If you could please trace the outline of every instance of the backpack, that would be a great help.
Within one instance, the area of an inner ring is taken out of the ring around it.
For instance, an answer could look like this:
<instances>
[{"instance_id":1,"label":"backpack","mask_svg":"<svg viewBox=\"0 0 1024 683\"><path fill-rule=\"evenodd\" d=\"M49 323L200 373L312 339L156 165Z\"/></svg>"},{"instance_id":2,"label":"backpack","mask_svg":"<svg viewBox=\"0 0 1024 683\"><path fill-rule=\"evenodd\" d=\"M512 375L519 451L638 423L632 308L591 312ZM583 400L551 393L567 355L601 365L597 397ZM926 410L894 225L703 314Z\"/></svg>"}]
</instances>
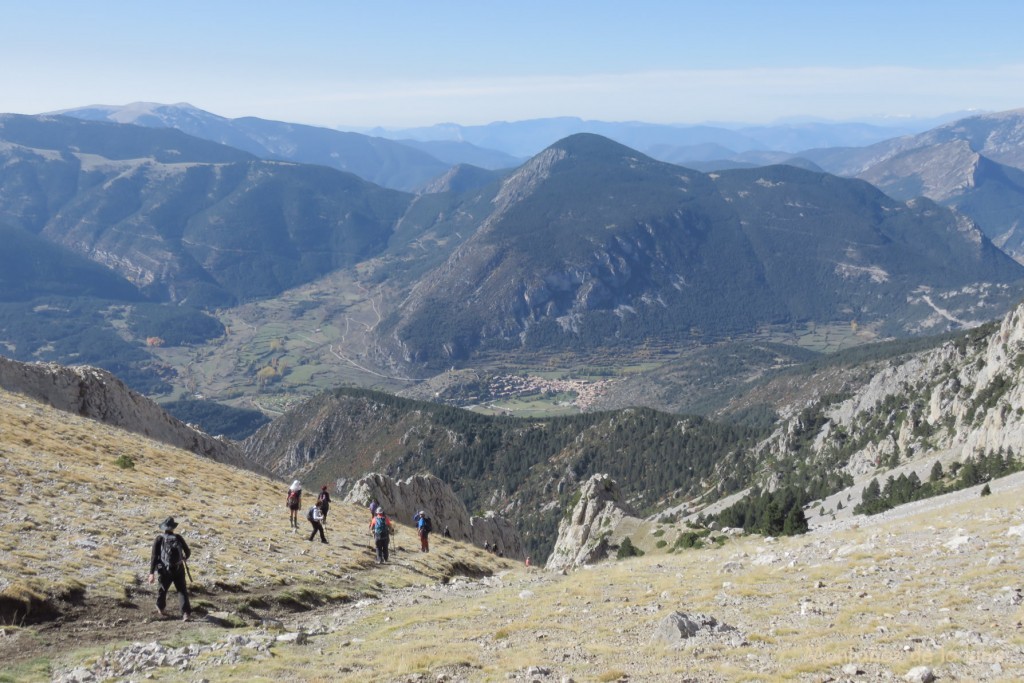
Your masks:
<instances>
[{"instance_id":1,"label":"backpack","mask_svg":"<svg viewBox=\"0 0 1024 683\"><path fill-rule=\"evenodd\" d=\"M427 517L422 517L422 530L426 533L432 533L432 525L431 518Z\"/></svg>"},{"instance_id":2,"label":"backpack","mask_svg":"<svg viewBox=\"0 0 1024 683\"><path fill-rule=\"evenodd\" d=\"M184 563L184 555L182 546L177 534L163 534L162 539L160 560L162 565L168 572L172 572Z\"/></svg>"},{"instance_id":3,"label":"backpack","mask_svg":"<svg viewBox=\"0 0 1024 683\"><path fill-rule=\"evenodd\" d=\"M382 516L375 517L373 531L376 539L382 539L387 538L389 532L386 518Z\"/></svg>"},{"instance_id":4,"label":"backpack","mask_svg":"<svg viewBox=\"0 0 1024 683\"><path fill-rule=\"evenodd\" d=\"M311 506L307 513L307 520L310 522L314 522L314 512L315 506Z\"/></svg>"}]
</instances>

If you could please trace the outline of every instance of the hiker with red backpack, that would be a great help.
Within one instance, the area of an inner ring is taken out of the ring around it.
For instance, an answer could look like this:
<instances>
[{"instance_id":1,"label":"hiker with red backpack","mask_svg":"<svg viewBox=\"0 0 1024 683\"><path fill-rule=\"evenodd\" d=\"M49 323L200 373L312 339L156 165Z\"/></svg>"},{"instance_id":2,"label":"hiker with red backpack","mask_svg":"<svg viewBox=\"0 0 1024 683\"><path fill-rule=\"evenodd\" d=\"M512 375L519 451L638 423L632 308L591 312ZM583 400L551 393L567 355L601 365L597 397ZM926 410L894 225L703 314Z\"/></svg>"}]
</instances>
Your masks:
<instances>
[{"instance_id":1,"label":"hiker with red backpack","mask_svg":"<svg viewBox=\"0 0 1024 683\"><path fill-rule=\"evenodd\" d=\"M298 512L301 507L301 500L302 490L300 482L295 479L289 488L286 500L286 506L290 512L290 523L294 534L298 529Z\"/></svg>"},{"instance_id":2,"label":"hiker with red backpack","mask_svg":"<svg viewBox=\"0 0 1024 683\"><path fill-rule=\"evenodd\" d=\"M152 584L157 576L159 577L159 588L156 606L160 617L169 616L165 610L168 590L172 584L178 592L183 621L189 621L191 617L191 607L187 589L186 578L188 571L187 561L191 553L190 549L182 536L173 531L178 526L173 517L168 517L159 527L162 533L156 537L152 545L150 570L148 581Z\"/></svg>"},{"instance_id":3,"label":"hiker with red backpack","mask_svg":"<svg viewBox=\"0 0 1024 683\"><path fill-rule=\"evenodd\" d=\"M388 562L389 558L389 547L390 537L394 532L394 528L392 523L386 516L382 507L377 507L375 514L370 523L370 530L373 535L375 543L377 563L382 564Z\"/></svg>"}]
</instances>

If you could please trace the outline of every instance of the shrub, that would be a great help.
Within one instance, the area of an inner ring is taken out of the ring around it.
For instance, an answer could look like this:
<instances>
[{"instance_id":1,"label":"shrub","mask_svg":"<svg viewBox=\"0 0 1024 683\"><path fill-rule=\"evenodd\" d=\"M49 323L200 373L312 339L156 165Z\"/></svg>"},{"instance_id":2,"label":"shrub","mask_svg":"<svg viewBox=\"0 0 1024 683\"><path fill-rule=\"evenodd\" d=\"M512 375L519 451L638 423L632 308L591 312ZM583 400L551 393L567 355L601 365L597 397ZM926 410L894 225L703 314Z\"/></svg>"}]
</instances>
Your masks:
<instances>
[{"instance_id":1,"label":"shrub","mask_svg":"<svg viewBox=\"0 0 1024 683\"><path fill-rule=\"evenodd\" d=\"M129 456L125 454L121 454L114 462L115 465L122 469L133 469L135 466L135 461Z\"/></svg>"},{"instance_id":2,"label":"shrub","mask_svg":"<svg viewBox=\"0 0 1024 683\"><path fill-rule=\"evenodd\" d=\"M630 538L627 535L623 540L619 547L616 555L617 559L624 559L632 557L644 555L645 552L634 546Z\"/></svg>"}]
</instances>

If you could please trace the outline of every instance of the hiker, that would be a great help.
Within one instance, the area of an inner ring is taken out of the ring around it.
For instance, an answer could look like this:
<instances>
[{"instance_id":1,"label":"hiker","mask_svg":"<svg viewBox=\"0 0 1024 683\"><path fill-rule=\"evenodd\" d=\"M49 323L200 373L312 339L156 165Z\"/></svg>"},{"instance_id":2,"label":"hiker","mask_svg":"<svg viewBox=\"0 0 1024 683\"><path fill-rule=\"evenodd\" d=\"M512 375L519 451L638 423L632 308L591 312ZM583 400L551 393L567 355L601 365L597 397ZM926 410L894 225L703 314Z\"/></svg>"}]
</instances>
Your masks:
<instances>
[{"instance_id":1,"label":"hiker","mask_svg":"<svg viewBox=\"0 0 1024 683\"><path fill-rule=\"evenodd\" d=\"M297 516L298 512L301 507L301 498L302 490L300 482L295 479L289 488L286 501L286 506L290 512L290 522L293 532L297 532L298 526Z\"/></svg>"},{"instance_id":2,"label":"hiker","mask_svg":"<svg viewBox=\"0 0 1024 683\"><path fill-rule=\"evenodd\" d=\"M447 525L446 524L443 530L443 537L446 538L451 538L451 534Z\"/></svg>"},{"instance_id":3,"label":"hiker","mask_svg":"<svg viewBox=\"0 0 1024 683\"><path fill-rule=\"evenodd\" d=\"M318 531L322 543L327 544L325 536L323 523L324 517L322 507L322 503L318 501L315 505L311 507L307 514L307 520L312 524L312 531L308 540L312 542Z\"/></svg>"},{"instance_id":4,"label":"hiker","mask_svg":"<svg viewBox=\"0 0 1024 683\"><path fill-rule=\"evenodd\" d=\"M389 559L389 546L390 536L395 532L391 521L387 518L383 509L378 506L375 511L375 515L373 519L370 523L370 529L373 535L375 542L377 564L386 563Z\"/></svg>"},{"instance_id":5,"label":"hiker","mask_svg":"<svg viewBox=\"0 0 1024 683\"><path fill-rule=\"evenodd\" d=\"M162 533L156 537L152 545L150 570L148 582L153 584L158 574L160 587L158 593L156 607L161 618L169 616L165 610L168 591L172 583L179 595L183 622L191 619L191 607L187 589L186 578L188 573L187 560L190 556L190 549L182 536L173 531L178 526L173 517L167 517L159 527Z\"/></svg>"},{"instance_id":6,"label":"hiker","mask_svg":"<svg viewBox=\"0 0 1024 683\"><path fill-rule=\"evenodd\" d=\"M375 517L376 513L380 506L376 498L372 498L369 505L369 509L371 514L371 521Z\"/></svg>"},{"instance_id":7,"label":"hiker","mask_svg":"<svg viewBox=\"0 0 1024 683\"><path fill-rule=\"evenodd\" d=\"M328 487L325 484L322 488L317 501L320 505L323 518L322 524L326 527L326 521L331 501L330 495L328 491Z\"/></svg>"},{"instance_id":8,"label":"hiker","mask_svg":"<svg viewBox=\"0 0 1024 683\"><path fill-rule=\"evenodd\" d=\"M421 543L421 552L429 552L429 542L428 538L429 534L432 530L432 524L431 519L427 516L425 512L421 510L414 517L414 521L416 525Z\"/></svg>"}]
</instances>

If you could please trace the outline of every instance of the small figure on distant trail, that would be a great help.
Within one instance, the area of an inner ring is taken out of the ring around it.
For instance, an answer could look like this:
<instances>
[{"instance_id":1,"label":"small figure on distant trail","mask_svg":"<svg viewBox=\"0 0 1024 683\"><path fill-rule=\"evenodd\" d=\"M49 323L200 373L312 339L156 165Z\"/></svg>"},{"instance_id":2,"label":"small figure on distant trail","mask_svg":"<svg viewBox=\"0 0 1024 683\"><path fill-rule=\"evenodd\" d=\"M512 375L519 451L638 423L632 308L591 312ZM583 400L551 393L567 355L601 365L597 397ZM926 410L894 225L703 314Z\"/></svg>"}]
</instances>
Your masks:
<instances>
[{"instance_id":1,"label":"small figure on distant trail","mask_svg":"<svg viewBox=\"0 0 1024 683\"><path fill-rule=\"evenodd\" d=\"M369 505L369 509L371 514L371 518L375 517L376 513L380 506L376 498L372 498Z\"/></svg>"},{"instance_id":2,"label":"small figure on distant trail","mask_svg":"<svg viewBox=\"0 0 1024 683\"><path fill-rule=\"evenodd\" d=\"M395 532L391 521L387 518L383 509L378 506L375 511L375 515L373 519L370 523L370 529L375 542L377 564L386 563L389 559L389 546L390 536Z\"/></svg>"},{"instance_id":3,"label":"small figure on distant trail","mask_svg":"<svg viewBox=\"0 0 1024 683\"><path fill-rule=\"evenodd\" d=\"M491 547L489 543L489 542L485 541L484 546L484 550L490 553Z\"/></svg>"},{"instance_id":4,"label":"small figure on distant trail","mask_svg":"<svg viewBox=\"0 0 1024 683\"><path fill-rule=\"evenodd\" d=\"M299 480L294 480L288 490L286 505L290 512L290 522L293 532L297 532L298 526L298 512L301 507L301 501L302 489Z\"/></svg>"},{"instance_id":5,"label":"small figure on distant trail","mask_svg":"<svg viewBox=\"0 0 1024 683\"><path fill-rule=\"evenodd\" d=\"M328 492L328 488L325 484L322 488L317 501L320 504L323 517L323 525L326 526L326 521L331 501L330 493Z\"/></svg>"},{"instance_id":6,"label":"small figure on distant trail","mask_svg":"<svg viewBox=\"0 0 1024 683\"><path fill-rule=\"evenodd\" d=\"M451 534L450 533L449 528L446 524L443 530L443 537L446 538L451 538Z\"/></svg>"},{"instance_id":7,"label":"small figure on distant trail","mask_svg":"<svg viewBox=\"0 0 1024 683\"><path fill-rule=\"evenodd\" d=\"M421 510L414 516L413 520L416 525L421 543L421 552L429 552L429 542L428 537L432 530L432 524L431 519L427 516L425 512Z\"/></svg>"},{"instance_id":8,"label":"small figure on distant trail","mask_svg":"<svg viewBox=\"0 0 1024 683\"><path fill-rule=\"evenodd\" d=\"M173 584L179 595L183 621L189 621L191 616L191 607L187 589L186 578L188 571L187 561L191 553L189 547L181 535L173 532L177 525L173 517L167 517L160 526L162 533L156 537L152 545L150 571L148 578L149 583L154 583L155 577L159 577L159 588L156 605L160 617L168 617L165 608L169 587Z\"/></svg>"},{"instance_id":9,"label":"small figure on distant trail","mask_svg":"<svg viewBox=\"0 0 1024 683\"><path fill-rule=\"evenodd\" d=\"M321 501L311 507L307 514L307 520L312 524L312 531L308 540L312 541L318 532L322 543L327 543L325 536L323 522L324 518Z\"/></svg>"}]
</instances>

